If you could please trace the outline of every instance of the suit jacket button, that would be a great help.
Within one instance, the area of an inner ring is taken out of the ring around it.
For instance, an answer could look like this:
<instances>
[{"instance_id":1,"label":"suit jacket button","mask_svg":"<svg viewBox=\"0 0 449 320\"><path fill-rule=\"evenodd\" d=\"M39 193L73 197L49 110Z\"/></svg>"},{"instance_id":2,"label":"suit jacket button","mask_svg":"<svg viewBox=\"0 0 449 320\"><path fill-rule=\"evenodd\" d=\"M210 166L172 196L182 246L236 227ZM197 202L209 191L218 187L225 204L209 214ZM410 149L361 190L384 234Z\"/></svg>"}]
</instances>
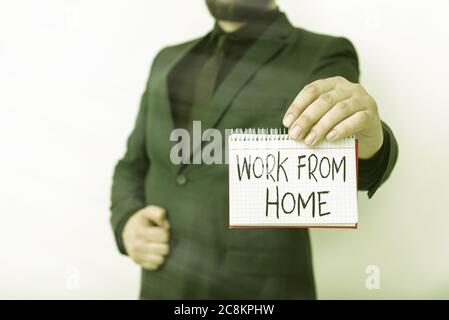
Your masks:
<instances>
[{"instance_id":1,"label":"suit jacket button","mask_svg":"<svg viewBox=\"0 0 449 320\"><path fill-rule=\"evenodd\" d=\"M181 185L185 185L187 183L187 179L185 175L181 174L179 174L178 176L177 174L176 180L176 184Z\"/></svg>"}]
</instances>

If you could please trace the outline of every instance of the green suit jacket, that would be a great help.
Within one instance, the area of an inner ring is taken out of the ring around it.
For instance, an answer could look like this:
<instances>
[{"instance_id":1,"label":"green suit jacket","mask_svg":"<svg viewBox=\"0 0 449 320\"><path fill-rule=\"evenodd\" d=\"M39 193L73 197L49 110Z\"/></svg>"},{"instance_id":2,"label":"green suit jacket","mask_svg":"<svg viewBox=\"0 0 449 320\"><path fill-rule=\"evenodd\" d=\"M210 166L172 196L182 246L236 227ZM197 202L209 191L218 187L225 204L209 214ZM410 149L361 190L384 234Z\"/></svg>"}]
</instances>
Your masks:
<instances>
[{"instance_id":1,"label":"green suit jacket","mask_svg":"<svg viewBox=\"0 0 449 320\"><path fill-rule=\"evenodd\" d=\"M170 160L170 151L175 142L170 142L169 136L174 127L167 88L167 75L179 60L202 39L198 39L164 49L155 57L134 130L128 140L127 152L115 168L112 191L111 220L119 249L122 253L126 254L121 237L123 227L127 219L139 209L151 204L166 208L171 225L170 242L170 254L158 271L142 271L141 298L150 299L245 299L315 299L315 290L308 230L304 229L228 229L228 169L226 165L174 165ZM303 86L315 80L340 75L356 83L359 76L357 56L354 48L348 40L313 33L293 27L282 14L250 48L217 89L212 102L211 111L202 121L202 130L213 127L223 131L227 128L279 128L286 109ZM375 189L387 178L396 157L391 154L390 167Z\"/></svg>"}]
</instances>

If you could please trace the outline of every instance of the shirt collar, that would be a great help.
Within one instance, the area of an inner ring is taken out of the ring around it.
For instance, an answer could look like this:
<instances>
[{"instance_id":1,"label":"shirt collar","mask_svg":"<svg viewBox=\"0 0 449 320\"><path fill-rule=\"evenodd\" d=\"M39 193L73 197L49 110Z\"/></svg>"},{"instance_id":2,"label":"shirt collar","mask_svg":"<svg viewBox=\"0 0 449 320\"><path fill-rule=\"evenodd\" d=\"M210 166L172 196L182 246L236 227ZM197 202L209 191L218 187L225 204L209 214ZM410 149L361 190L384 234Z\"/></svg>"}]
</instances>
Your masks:
<instances>
[{"instance_id":1,"label":"shirt collar","mask_svg":"<svg viewBox=\"0 0 449 320\"><path fill-rule=\"evenodd\" d=\"M262 12L249 21L243 26L236 31L232 32L225 32L216 22L212 31L212 36L213 38L225 35L228 39L233 40L240 40L253 39L259 37L268 26L277 18L283 13L276 7L275 9L269 10Z\"/></svg>"}]
</instances>

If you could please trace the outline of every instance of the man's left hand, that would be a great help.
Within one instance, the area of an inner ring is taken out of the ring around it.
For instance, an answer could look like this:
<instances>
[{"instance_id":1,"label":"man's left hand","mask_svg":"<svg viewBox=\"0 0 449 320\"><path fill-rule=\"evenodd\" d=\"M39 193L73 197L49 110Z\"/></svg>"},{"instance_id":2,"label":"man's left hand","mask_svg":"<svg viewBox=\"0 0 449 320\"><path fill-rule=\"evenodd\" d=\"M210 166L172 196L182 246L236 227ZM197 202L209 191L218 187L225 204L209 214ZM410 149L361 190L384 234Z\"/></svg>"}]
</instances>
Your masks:
<instances>
[{"instance_id":1,"label":"man's left hand","mask_svg":"<svg viewBox=\"0 0 449 320\"><path fill-rule=\"evenodd\" d=\"M283 123L289 130L289 134L293 140L304 139L305 144L311 147L315 146L324 139L334 141L355 134L359 141L359 159L368 159L373 157L383 144L383 132L376 102L360 84L350 82L342 77L333 77L313 82L304 87L295 99L287 111L283 119Z\"/></svg>"}]
</instances>

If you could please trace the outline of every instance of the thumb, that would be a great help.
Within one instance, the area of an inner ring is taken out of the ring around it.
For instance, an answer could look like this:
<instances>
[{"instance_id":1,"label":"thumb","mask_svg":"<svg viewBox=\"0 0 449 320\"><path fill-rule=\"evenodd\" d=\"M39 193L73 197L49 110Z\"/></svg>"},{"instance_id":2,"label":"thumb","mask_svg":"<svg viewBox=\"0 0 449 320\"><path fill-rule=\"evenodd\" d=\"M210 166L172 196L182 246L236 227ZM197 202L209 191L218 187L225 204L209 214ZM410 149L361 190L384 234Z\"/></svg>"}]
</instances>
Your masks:
<instances>
[{"instance_id":1,"label":"thumb","mask_svg":"<svg viewBox=\"0 0 449 320\"><path fill-rule=\"evenodd\" d=\"M160 207L151 205L146 208L143 212L144 217L151 222L159 226L163 227L165 226L166 216L166 210Z\"/></svg>"}]
</instances>

